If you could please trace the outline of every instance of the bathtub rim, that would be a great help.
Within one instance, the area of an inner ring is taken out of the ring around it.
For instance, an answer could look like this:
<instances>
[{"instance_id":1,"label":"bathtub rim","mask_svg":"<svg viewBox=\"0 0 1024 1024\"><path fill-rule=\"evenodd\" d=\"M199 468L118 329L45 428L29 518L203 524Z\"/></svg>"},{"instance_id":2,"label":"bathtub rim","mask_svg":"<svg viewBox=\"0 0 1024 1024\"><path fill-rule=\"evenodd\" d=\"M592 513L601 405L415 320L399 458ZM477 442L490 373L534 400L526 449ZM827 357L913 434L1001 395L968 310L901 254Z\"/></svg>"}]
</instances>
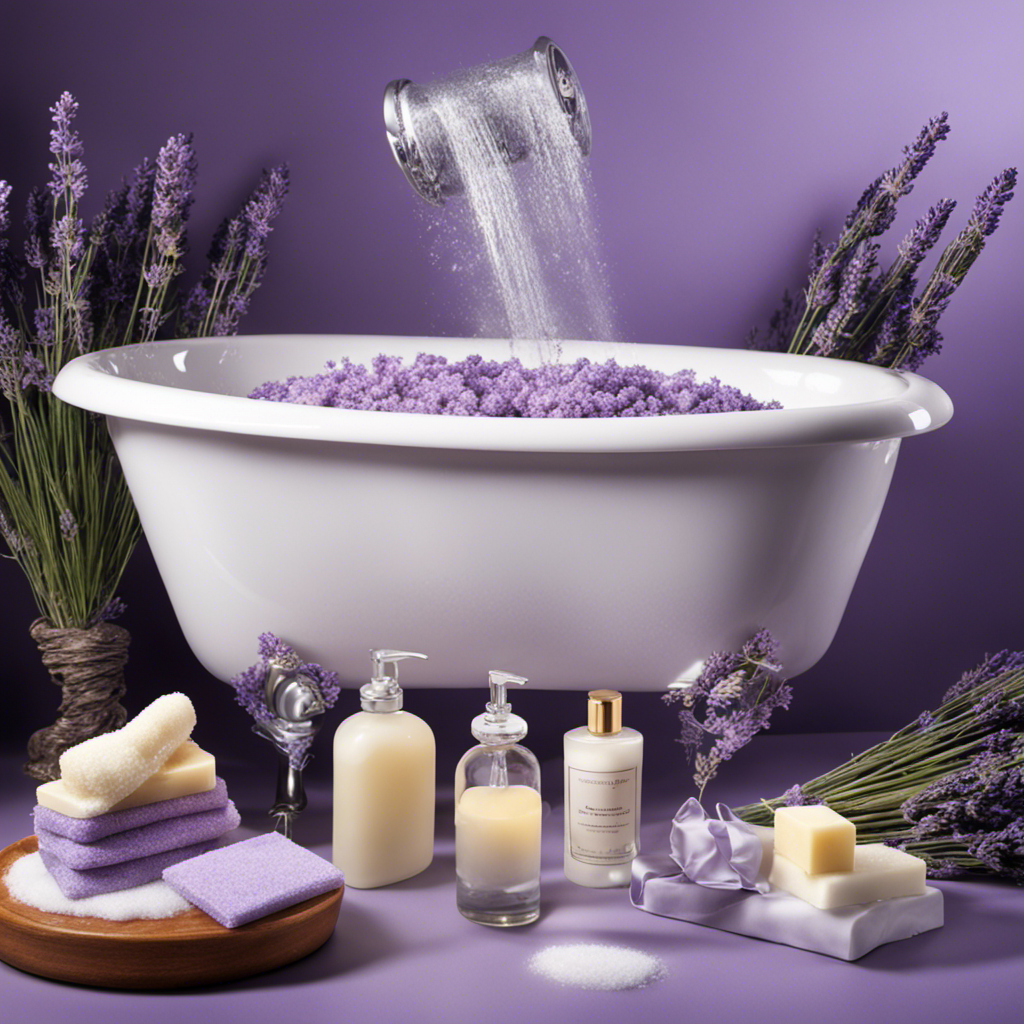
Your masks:
<instances>
[{"instance_id":1,"label":"bathtub rim","mask_svg":"<svg viewBox=\"0 0 1024 1024\"><path fill-rule=\"evenodd\" d=\"M627 343L603 348L603 354L619 354L620 345L644 362L644 355L664 357L666 351L679 352L682 367L689 352L697 362L719 357L724 365L722 371L697 370L699 379L717 371L729 383L729 365L744 362L764 368L798 368L810 373L826 371L867 397L851 402L769 410L619 419L545 419L466 417L325 408L272 402L133 379L119 374L117 355L146 353L168 360L190 349L232 350L250 344L301 344L303 340L354 342L379 341L379 351L398 350L395 354L446 347L456 359L471 350L510 344L505 339L468 339L326 334L278 334L171 340L100 350L77 357L59 371L52 392L70 404L107 416L184 428L274 437L420 448L539 452L600 452L718 450L882 441L925 433L942 427L952 417L953 405L943 388L918 374L814 356L692 346ZM567 357L574 358L587 343L564 342ZM875 399L871 392L891 392Z\"/></svg>"}]
</instances>

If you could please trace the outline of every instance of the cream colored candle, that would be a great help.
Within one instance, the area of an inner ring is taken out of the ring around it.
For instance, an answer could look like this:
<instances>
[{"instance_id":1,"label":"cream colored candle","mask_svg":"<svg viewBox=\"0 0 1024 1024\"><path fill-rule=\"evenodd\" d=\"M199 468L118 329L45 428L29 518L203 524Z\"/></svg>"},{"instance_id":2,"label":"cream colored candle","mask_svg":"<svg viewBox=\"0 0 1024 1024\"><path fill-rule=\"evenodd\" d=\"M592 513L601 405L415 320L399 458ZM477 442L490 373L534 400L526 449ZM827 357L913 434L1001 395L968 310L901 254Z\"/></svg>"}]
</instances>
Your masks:
<instances>
[{"instance_id":1,"label":"cream colored candle","mask_svg":"<svg viewBox=\"0 0 1024 1024\"><path fill-rule=\"evenodd\" d=\"M530 883L539 877L540 867L542 806L540 793L531 787L522 785L505 786L473 786L462 792L455 809L456 839L456 868L461 881L475 888L506 888Z\"/></svg>"}]
</instances>

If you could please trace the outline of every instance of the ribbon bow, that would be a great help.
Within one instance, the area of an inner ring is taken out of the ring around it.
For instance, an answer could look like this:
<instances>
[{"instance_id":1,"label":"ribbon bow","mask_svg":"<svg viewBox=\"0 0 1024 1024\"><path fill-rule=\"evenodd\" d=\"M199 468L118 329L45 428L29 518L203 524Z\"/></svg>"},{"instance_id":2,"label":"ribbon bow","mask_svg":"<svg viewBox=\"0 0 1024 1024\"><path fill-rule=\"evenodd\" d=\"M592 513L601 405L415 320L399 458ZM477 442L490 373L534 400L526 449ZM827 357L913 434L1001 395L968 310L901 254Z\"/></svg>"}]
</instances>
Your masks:
<instances>
[{"instance_id":1,"label":"ribbon bow","mask_svg":"<svg viewBox=\"0 0 1024 1024\"><path fill-rule=\"evenodd\" d=\"M767 881L759 876L762 858L762 843L758 835L726 806L720 803L716 806L717 819L709 818L699 801L691 796L674 816L670 837L671 857L690 881L709 888L726 890L749 889L763 894L770 890Z\"/></svg>"}]
</instances>

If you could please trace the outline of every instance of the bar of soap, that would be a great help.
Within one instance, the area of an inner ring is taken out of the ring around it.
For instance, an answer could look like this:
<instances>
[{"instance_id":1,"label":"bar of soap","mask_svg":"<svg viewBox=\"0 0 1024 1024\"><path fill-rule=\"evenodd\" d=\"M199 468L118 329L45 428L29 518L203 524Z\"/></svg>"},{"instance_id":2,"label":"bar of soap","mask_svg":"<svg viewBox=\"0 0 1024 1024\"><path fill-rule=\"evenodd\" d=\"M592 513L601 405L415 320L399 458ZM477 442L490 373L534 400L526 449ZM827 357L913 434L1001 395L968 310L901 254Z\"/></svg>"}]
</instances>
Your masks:
<instances>
[{"instance_id":1,"label":"bar of soap","mask_svg":"<svg viewBox=\"0 0 1024 1024\"><path fill-rule=\"evenodd\" d=\"M823 911L775 887L766 896L749 890L714 890L689 881L669 855L641 855L634 860L631 896L634 906L649 913L795 947L849 961L855 960L881 945L908 938L944 925L943 892L932 887L925 888L924 895L897 898Z\"/></svg>"},{"instance_id":2,"label":"bar of soap","mask_svg":"<svg viewBox=\"0 0 1024 1024\"><path fill-rule=\"evenodd\" d=\"M338 888L343 884L344 876L333 864L275 832L248 839L178 864L164 871L163 878L180 894L227 928L234 928Z\"/></svg>"},{"instance_id":3,"label":"bar of soap","mask_svg":"<svg viewBox=\"0 0 1024 1024\"><path fill-rule=\"evenodd\" d=\"M165 763L173 752L189 737L196 723L195 711L189 698L180 692L160 696L120 729L94 737L66 750L60 757L61 777L68 789L79 798L90 813L97 814L109 810L137 789Z\"/></svg>"},{"instance_id":4,"label":"bar of soap","mask_svg":"<svg viewBox=\"0 0 1024 1024\"><path fill-rule=\"evenodd\" d=\"M898 849L880 844L864 844L856 847L852 871L836 872L811 875L780 853L777 845L769 878L770 883L820 909L830 909L882 900L924 894L926 886L926 865L922 859Z\"/></svg>"},{"instance_id":5,"label":"bar of soap","mask_svg":"<svg viewBox=\"0 0 1024 1024\"><path fill-rule=\"evenodd\" d=\"M219 840L212 840L113 865L86 870L80 870L69 867L48 851L40 849L39 855L63 894L70 899L79 899L136 887L159 879L166 868L173 864L193 858L210 850L218 844Z\"/></svg>"},{"instance_id":6,"label":"bar of soap","mask_svg":"<svg viewBox=\"0 0 1024 1024\"><path fill-rule=\"evenodd\" d=\"M163 765L137 788L106 811L96 811L96 802L90 797L77 795L62 778L37 787L37 801L40 806L70 818L97 820L128 809L196 794L212 791L217 783L215 758L191 740L187 740L174 751ZM46 824L46 827L81 841L92 841L81 834L74 834ZM114 828L109 831L92 830L94 839L123 829ZM185 812L172 810L167 816ZM126 827L136 827L144 821Z\"/></svg>"},{"instance_id":7,"label":"bar of soap","mask_svg":"<svg viewBox=\"0 0 1024 1024\"><path fill-rule=\"evenodd\" d=\"M854 865L854 851L856 843L856 829L854 824L827 806L820 804L776 808L774 820L775 831L774 850L776 855L781 855L810 875L853 870Z\"/></svg>"},{"instance_id":8,"label":"bar of soap","mask_svg":"<svg viewBox=\"0 0 1024 1024\"><path fill-rule=\"evenodd\" d=\"M82 843L43 829L37 829L39 849L58 857L65 866L79 870L87 870L126 862L220 837L240 825L240 816L230 800L225 807L167 819L111 835L90 843Z\"/></svg>"}]
</instances>

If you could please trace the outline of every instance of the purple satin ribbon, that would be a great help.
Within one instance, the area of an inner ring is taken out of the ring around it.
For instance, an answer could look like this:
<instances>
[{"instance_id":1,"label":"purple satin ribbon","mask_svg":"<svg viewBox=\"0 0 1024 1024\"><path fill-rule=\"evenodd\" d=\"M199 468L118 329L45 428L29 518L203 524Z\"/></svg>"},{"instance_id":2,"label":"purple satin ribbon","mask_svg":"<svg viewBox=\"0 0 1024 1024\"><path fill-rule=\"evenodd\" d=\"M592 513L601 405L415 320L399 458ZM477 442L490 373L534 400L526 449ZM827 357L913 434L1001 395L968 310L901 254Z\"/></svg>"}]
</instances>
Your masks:
<instances>
[{"instance_id":1,"label":"purple satin ribbon","mask_svg":"<svg viewBox=\"0 0 1024 1024\"><path fill-rule=\"evenodd\" d=\"M687 800L674 817L670 835L671 857L690 881L708 888L726 890L749 889L763 894L769 891L768 881L760 875L762 856L762 843L760 837L725 805L720 803L716 807L717 819L709 817L698 800L692 797Z\"/></svg>"}]
</instances>

